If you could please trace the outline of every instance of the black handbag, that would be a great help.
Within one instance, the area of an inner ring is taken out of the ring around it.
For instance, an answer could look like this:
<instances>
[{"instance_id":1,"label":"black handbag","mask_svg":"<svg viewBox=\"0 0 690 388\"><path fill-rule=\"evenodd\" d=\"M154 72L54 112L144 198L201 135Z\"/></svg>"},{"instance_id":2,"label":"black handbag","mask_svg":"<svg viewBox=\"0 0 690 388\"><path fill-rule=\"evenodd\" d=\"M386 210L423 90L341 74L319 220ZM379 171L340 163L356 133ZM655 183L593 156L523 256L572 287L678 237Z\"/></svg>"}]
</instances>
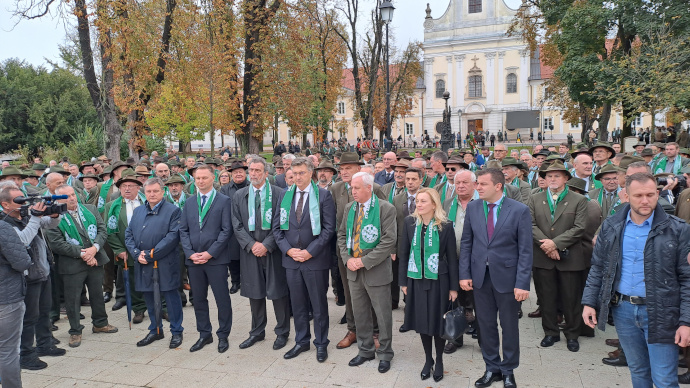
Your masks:
<instances>
[{"instance_id":1,"label":"black handbag","mask_svg":"<svg viewBox=\"0 0 690 388\"><path fill-rule=\"evenodd\" d=\"M446 312L443 317L444 321L443 333L441 337L449 341L454 341L465 333L468 326L465 316L465 311L464 307L460 306L452 310L452 301L449 305L449 311Z\"/></svg>"}]
</instances>

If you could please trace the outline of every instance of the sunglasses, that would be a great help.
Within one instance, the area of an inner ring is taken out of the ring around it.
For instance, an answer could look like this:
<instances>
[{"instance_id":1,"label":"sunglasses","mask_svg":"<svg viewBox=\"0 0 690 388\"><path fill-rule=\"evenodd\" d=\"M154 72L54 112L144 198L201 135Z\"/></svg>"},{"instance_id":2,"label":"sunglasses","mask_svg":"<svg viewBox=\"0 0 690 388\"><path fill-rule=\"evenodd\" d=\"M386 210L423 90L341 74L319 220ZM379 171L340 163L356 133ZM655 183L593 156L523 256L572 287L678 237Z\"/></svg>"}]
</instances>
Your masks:
<instances>
[{"instance_id":1,"label":"sunglasses","mask_svg":"<svg viewBox=\"0 0 690 388\"><path fill-rule=\"evenodd\" d=\"M446 171L457 171L457 168L453 167L446 167Z\"/></svg>"}]
</instances>

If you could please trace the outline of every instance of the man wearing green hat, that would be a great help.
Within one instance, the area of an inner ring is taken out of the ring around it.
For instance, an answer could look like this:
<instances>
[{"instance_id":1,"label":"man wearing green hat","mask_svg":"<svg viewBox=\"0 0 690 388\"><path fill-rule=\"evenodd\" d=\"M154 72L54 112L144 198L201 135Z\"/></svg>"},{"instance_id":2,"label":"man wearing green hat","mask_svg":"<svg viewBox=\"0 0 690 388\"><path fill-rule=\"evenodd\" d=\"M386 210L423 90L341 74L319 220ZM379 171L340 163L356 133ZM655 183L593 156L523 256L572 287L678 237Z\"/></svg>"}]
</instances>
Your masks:
<instances>
[{"instance_id":1,"label":"man wearing green hat","mask_svg":"<svg viewBox=\"0 0 690 388\"><path fill-rule=\"evenodd\" d=\"M134 210L145 203L145 197L139 190L142 184L137 178L136 173L130 169L125 169L120 179L115 184L120 191L121 196L105 204L104 215L108 237L107 241L114 254L114 259L119 278L124 270L129 272L130 282L129 286L132 303L132 310L135 314L131 322L137 324L143 322L146 305L142 293L135 290L134 260L126 249L125 240L125 232L128 226ZM126 295L117 295L116 299L123 299Z\"/></svg>"},{"instance_id":2,"label":"man wearing green hat","mask_svg":"<svg viewBox=\"0 0 690 388\"><path fill-rule=\"evenodd\" d=\"M522 200L520 201L524 204L527 204L530 196L531 188L527 182L523 180L518 177L518 172L521 166L521 162L511 157L505 157L501 163L503 174L506 180L506 184L519 188Z\"/></svg>"},{"instance_id":3,"label":"man wearing green hat","mask_svg":"<svg viewBox=\"0 0 690 388\"><path fill-rule=\"evenodd\" d=\"M602 209L602 215L604 219L613 213L613 209L622 202L618 194L620 190L618 176L619 168L611 164L604 166L594 179L602 183L602 187L589 191L589 197L600 205Z\"/></svg>"},{"instance_id":4,"label":"man wearing green hat","mask_svg":"<svg viewBox=\"0 0 690 388\"><path fill-rule=\"evenodd\" d=\"M529 204L533 222L533 235L534 247L533 274L535 287L540 304L543 330L545 335L539 346L548 348L560 340L560 330L557 320L559 302L565 318L566 325L563 331L567 341L567 349L576 353L579 349L578 337L580 336L582 307L579 301L584 287L583 274L588 264L583 257L584 253L581 241L587 225L587 199L581 195L569 190L566 184L571 177L570 173L560 161L555 161L546 169L540 172L540 176L546 180L547 188L544 192L535 194Z\"/></svg>"}]
</instances>

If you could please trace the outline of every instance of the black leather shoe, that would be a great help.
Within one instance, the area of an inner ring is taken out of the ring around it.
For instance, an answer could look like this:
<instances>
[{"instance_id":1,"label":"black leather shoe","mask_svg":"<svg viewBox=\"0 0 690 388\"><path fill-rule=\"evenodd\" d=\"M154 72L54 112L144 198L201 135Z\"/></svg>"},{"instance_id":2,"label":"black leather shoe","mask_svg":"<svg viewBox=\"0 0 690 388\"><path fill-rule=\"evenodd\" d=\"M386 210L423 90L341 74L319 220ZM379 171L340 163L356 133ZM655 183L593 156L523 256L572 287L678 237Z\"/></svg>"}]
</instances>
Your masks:
<instances>
[{"instance_id":1,"label":"black leather shoe","mask_svg":"<svg viewBox=\"0 0 690 388\"><path fill-rule=\"evenodd\" d=\"M49 330L53 331L57 331L58 330L58 326L57 326L53 324L51 324L51 329Z\"/></svg>"},{"instance_id":2,"label":"black leather shoe","mask_svg":"<svg viewBox=\"0 0 690 388\"><path fill-rule=\"evenodd\" d=\"M379 373L385 373L389 371L390 369L390 361L381 360L379 363L378 370Z\"/></svg>"},{"instance_id":3,"label":"black leather shoe","mask_svg":"<svg viewBox=\"0 0 690 388\"><path fill-rule=\"evenodd\" d=\"M425 380L430 378L431 374L431 368L433 367L434 363L433 359L431 363L425 363L425 364L420 374L421 380Z\"/></svg>"},{"instance_id":4,"label":"black leather shoe","mask_svg":"<svg viewBox=\"0 0 690 388\"><path fill-rule=\"evenodd\" d=\"M227 338L219 338L218 348L218 352L221 353L222 353L226 352L229 348L229 343Z\"/></svg>"},{"instance_id":5,"label":"black leather shoe","mask_svg":"<svg viewBox=\"0 0 690 388\"><path fill-rule=\"evenodd\" d=\"M573 339L571 340L567 340L567 349L572 352L578 352L580 348L580 347L579 343L577 339Z\"/></svg>"},{"instance_id":6,"label":"black leather shoe","mask_svg":"<svg viewBox=\"0 0 690 388\"><path fill-rule=\"evenodd\" d=\"M400 326L399 331L400 333L404 333L409 331L409 329L407 329L404 325L404 324Z\"/></svg>"},{"instance_id":7,"label":"black leather shoe","mask_svg":"<svg viewBox=\"0 0 690 388\"><path fill-rule=\"evenodd\" d=\"M170 349L175 349L180 347L183 341L183 334L174 334L171 339L169 346Z\"/></svg>"},{"instance_id":8,"label":"black leather shoe","mask_svg":"<svg viewBox=\"0 0 690 388\"><path fill-rule=\"evenodd\" d=\"M195 352L201 350L205 345L213 343L213 338L214 337L211 336L204 338L203 337L201 338L190 348L190 352Z\"/></svg>"},{"instance_id":9,"label":"black leather shoe","mask_svg":"<svg viewBox=\"0 0 690 388\"><path fill-rule=\"evenodd\" d=\"M104 303L108 303L112 298L112 293L108 292L104 292L103 296L104 300Z\"/></svg>"},{"instance_id":10,"label":"black leather shoe","mask_svg":"<svg viewBox=\"0 0 690 388\"><path fill-rule=\"evenodd\" d=\"M164 338L164 335L162 331L159 334L154 332L150 332L141 340L136 343L137 347L141 347L146 346L156 341Z\"/></svg>"},{"instance_id":11,"label":"black leather shoe","mask_svg":"<svg viewBox=\"0 0 690 388\"><path fill-rule=\"evenodd\" d=\"M492 382L502 381L502 374L499 372L492 372L486 371L484 375L474 383L475 387L480 388L485 388L491 386Z\"/></svg>"},{"instance_id":12,"label":"black leather shoe","mask_svg":"<svg viewBox=\"0 0 690 388\"><path fill-rule=\"evenodd\" d=\"M317 351L316 358L319 363L321 363L325 362L328 357L327 346L321 346L316 348Z\"/></svg>"},{"instance_id":13,"label":"black leather shoe","mask_svg":"<svg viewBox=\"0 0 690 388\"><path fill-rule=\"evenodd\" d=\"M357 356L350 360L348 365L352 367L361 365L366 362L374 359L376 357L363 357L359 355L357 355Z\"/></svg>"},{"instance_id":14,"label":"black leather shoe","mask_svg":"<svg viewBox=\"0 0 690 388\"><path fill-rule=\"evenodd\" d=\"M122 308L126 305L126 302L122 301L116 301L112 307L112 311L116 311Z\"/></svg>"},{"instance_id":15,"label":"black leather shoe","mask_svg":"<svg viewBox=\"0 0 690 388\"><path fill-rule=\"evenodd\" d=\"M251 336L241 343L239 346L240 349L245 349L250 347L260 341L264 341L265 335L260 335L262 336Z\"/></svg>"},{"instance_id":16,"label":"black leather shoe","mask_svg":"<svg viewBox=\"0 0 690 388\"><path fill-rule=\"evenodd\" d=\"M518 313L518 317L520 320L523 316L523 312L522 308L520 308Z\"/></svg>"},{"instance_id":17,"label":"black leather shoe","mask_svg":"<svg viewBox=\"0 0 690 388\"><path fill-rule=\"evenodd\" d=\"M48 364L45 362L36 357L34 359L26 361L20 361L20 365L21 369L32 370L41 370L47 368Z\"/></svg>"},{"instance_id":18,"label":"black leather shoe","mask_svg":"<svg viewBox=\"0 0 690 388\"><path fill-rule=\"evenodd\" d=\"M678 382L681 384L690 384L690 371L687 372L681 375L678 375Z\"/></svg>"},{"instance_id":19,"label":"black leather shoe","mask_svg":"<svg viewBox=\"0 0 690 388\"><path fill-rule=\"evenodd\" d=\"M286 335L279 335L274 342L273 347L274 350L278 350L281 349L286 346L286 345L288 338Z\"/></svg>"},{"instance_id":20,"label":"black leather shoe","mask_svg":"<svg viewBox=\"0 0 690 388\"><path fill-rule=\"evenodd\" d=\"M66 354L66 350L55 346L51 346L50 348L46 349L36 348L37 353L39 357L55 357L62 356Z\"/></svg>"},{"instance_id":21,"label":"black leather shoe","mask_svg":"<svg viewBox=\"0 0 690 388\"><path fill-rule=\"evenodd\" d=\"M548 335L544 337L540 344L541 347L551 347L555 342L559 342L560 340L560 338L555 336L550 336Z\"/></svg>"},{"instance_id":22,"label":"black leather shoe","mask_svg":"<svg viewBox=\"0 0 690 388\"><path fill-rule=\"evenodd\" d=\"M459 338L454 341L448 341L444 348L444 353L448 354L452 354L453 353L464 345L462 336L459 337Z\"/></svg>"},{"instance_id":23,"label":"black leather shoe","mask_svg":"<svg viewBox=\"0 0 690 388\"><path fill-rule=\"evenodd\" d=\"M603 364L611 366L619 366L623 367L628 366L626 357L624 356L618 356L620 357L612 358L603 358L602 361Z\"/></svg>"},{"instance_id":24,"label":"black leather shoe","mask_svg":"<svg viewBox=\"0 0 690 388\"><path fill-rule=\"evenodd\" d=\"M503 380L504 388L517 388L517 386L515 380L514 374L506 374L508 375L503 375Z\"/></svg>"},{"instance_id":25,"label":"black leather shoe","mask_svg":"<svg viewBox=\"0 0 690 388\"><path fill-rule=\"evenodd\" d=\"M442 362L438 363L437 362L434 372L433 378L435 382L438 382L442 380L444 376L444 367Z\"/></svg>"},{"instance_id":26,"label":"black leather shoe","mask_svg":"<svg viewBox=\"0 0 690 388\"><path fill-rule=\"evenodd\" d=\"M345 313L339 322L339 324L346 324L347 322L346 316Z\"/></svg>"},{"instance_id":27,"label":"black leather shoe","mask_svg":"<svg viewBox=\"0 0 690 388\"><path fill-rule=\"evenodd\" d=\"M79 316L80 316L80 320L84 320L85 318L85 316L84 315L80 313Z\"/></svg>"},{"instance_id":28,"label":"black leather shoe","mask_svg":"<svg viewBox=\"0 0 690 388\"><path fill-rule=\"evenodd\" d=\"M231 293L229 294L234 294L238 292L240 288L240 283L233 283L229 291Z\"/></svg>"},{"instance_id":29,"label":"black leather shoe","mask_svg":"<svg viewBox=\"0 0 690 388\"><path fill-rule=\"evenodd\" d=\"M311 346L307 345L302 345L296 344L295 346L286 353L284 355L284 359L290 359L294 358L300 354L301 353L309 350Z\"/></svg>"}]
</instances>

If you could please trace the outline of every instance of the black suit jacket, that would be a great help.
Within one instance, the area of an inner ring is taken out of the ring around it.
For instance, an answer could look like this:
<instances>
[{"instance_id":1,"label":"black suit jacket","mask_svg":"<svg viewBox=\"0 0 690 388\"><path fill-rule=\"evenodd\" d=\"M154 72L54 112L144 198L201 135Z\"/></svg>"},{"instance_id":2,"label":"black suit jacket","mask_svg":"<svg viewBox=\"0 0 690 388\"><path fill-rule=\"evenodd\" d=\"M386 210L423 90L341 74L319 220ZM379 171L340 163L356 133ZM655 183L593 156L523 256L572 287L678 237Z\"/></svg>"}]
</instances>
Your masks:
<instances>
[{"instance_id":1,"label":"black suit jacket","mask_svg":"<svg viewBox=\"0 0 690 388\"><path fill-rule=\"evenodd\" d=\"M321 222L321 233L315 237L312 233L308 199L304 206L302 220L298 224L295 213L295 207L300 195L294 195L289 215L289 230L280 230L280 205L286 192L281 193L273 210L273 231L276 242L282 253L282 262L284 267L288 269L299 269L302 265L311 270L326 270L330 268L332 257L331 252L336 221L336 215L334 202L329 191L318 187L319 195L319 203ZM313 257L302 263L296 261L285 253L291 248L306 249Z\"/></svg>"},{"instance_id":2,"label":"black suit jacket","mask_svg":"<svg viewBox=\"0 0 690 388\"><path fill-rule=\"evenodd\" d=\"M202 225L199 225L199 215L197 195L190 197L183 208L180 226L180 241L185 254L185 262L188 267L196 265L189 258L192 254L207 251L213 258L208 261L206 265L227 265L230 261L230 252L228 248L228 242L233 234L231 215L231 199L217 191L212 203Z\"/></svg>"},{"instance_id":3,"label":"black suit jacket","mask_svg":"<svg viewBox=\"0 0 690 388\"><path fill-rule=\"evenodd\" d=\"M287 188L287 184L285 178L285 174L280 174L275 176L275 185L283 189L285 189Z\"/></svg>"}]
</instances>

